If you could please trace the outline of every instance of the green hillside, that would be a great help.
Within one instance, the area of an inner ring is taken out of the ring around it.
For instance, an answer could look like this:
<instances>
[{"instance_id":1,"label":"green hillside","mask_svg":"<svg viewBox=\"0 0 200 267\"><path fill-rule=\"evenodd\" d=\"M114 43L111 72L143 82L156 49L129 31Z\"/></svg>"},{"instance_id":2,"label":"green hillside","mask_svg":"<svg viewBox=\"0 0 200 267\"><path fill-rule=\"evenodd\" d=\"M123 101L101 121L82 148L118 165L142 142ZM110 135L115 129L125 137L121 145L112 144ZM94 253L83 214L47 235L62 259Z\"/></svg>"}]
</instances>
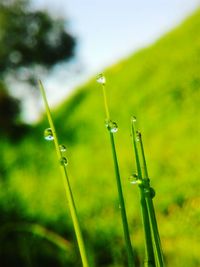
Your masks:
<instances>
[{"instance_id":1,"label":"green hillside","mask_svg":"<svg viewBox=\"0 0 200 267\"><path fill-rule=\"evenodd\" d=\"M142 132L151 182L157 193L154 200L166 265L176 267L200 267L200 211L199 207L200 199L199 190L200 184L199 159L200 113L199 109L200 89L200 11L197 11L194 15L177 28L149 47L140 51L105 71L108 99L112 119L118 123L119 130L116 134L116 144L133 246L140 260L137 266L142 266L142 259L144 255L143 229L141 221L138 188L129 183L129 177L136 169L130 133L130 119L133 114L137 117L138 125ZM11 144L5 139L1 138L0 191L1 226L0 231L0 262L4 262L4 266L81 266L70 216L68 211L60 172L52 142L44 141L43 130L49 127L45 116L41 123L33 127L31 133L21 142ZM65 103L52 112L60 141L67 146L68 167L70 179L92 266L117 267L127 266L115 178L109 139L104 123L105 118L102 93L95 79L80 87ZM69 254L47 240L48 232L43 233L43 238L33 231L22 230L24 223L38 224L70 240Z\"/></svg>"}]
</instances>

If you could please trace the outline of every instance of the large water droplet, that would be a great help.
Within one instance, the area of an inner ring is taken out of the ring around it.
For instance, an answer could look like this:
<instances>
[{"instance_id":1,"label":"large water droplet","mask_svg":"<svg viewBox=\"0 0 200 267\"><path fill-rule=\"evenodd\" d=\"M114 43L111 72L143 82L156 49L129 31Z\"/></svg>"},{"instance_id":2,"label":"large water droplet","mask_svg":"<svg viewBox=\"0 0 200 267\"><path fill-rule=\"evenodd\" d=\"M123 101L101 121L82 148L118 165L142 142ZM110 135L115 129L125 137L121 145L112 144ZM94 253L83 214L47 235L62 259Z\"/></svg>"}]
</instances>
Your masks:
<instances>
[{"instance_id":1,"label":"large water droplet","mask_svg":"<svg viewBox=\"0 0 200 267\"><path fill-rule=\"evenodd\" d=\"M44 136L45 140L50 141L52 141L54 138L53 133L51 129L52 128L48 128L44 130Z\"/></svg>"},{"instance_id":2,"label":"large water droplet","mask_svg":"<svg viewBox=\"0 0 200 267\"><path fill-rule=\"evenodd\" d=\"M103 85L105 85L106 81L106 80L105 76L101 73L97 76L96 80L97 82Z\"/></svg>"},{"instance_id":3,"label":"large water droplet","mask_svg":"<svg viewBox=\"0 0 200 267\"><path fill-rule=\"evenodd\" d=\"M65 152L66 150L66 149L65 145L59 145L59 148L61 152Z\"/></svg>"},{"instance_id":4,"label":"large water droplet","mask_svg":"<svg viewBox=\"0 0 200 267\"><path fill-rule=\"evenodd\" d=\"M61 165L66 166L68 163L67 159L65 157L61 157L60 162Z\"/></svg>"},{"instance_id":5,"label":"large water droplet","mask_svg":"<svg viewBox=\"0 0 200 267\"><path fill-rule=\"evenodd\" d=\"M117 123L110 120L106 122L106 126L109 131L113 133L116 133L118 131L118 127Z\"/></svg>"}]
</instances>

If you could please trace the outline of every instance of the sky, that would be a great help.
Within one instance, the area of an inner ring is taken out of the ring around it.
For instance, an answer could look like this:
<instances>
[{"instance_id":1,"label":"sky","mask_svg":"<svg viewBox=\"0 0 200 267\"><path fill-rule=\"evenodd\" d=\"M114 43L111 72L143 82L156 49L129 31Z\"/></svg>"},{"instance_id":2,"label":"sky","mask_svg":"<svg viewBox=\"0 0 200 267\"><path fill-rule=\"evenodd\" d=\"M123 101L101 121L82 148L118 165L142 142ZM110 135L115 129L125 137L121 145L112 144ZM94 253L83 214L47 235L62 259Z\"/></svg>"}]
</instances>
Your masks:
<instances>
[{"instance_id":1,"label":"sky","mask_svg":"<svg viewBox=\"0 0 200 267\"><path fill-rule=\"evenodd\" d=\"M69 1L65 0L32 0L32 6L35 8L47 9L53 16L60 16L67 19L66 27L77 38L76 57L69 66L65 64L54 69L50 76L44 80L47 91L47 96L51 105L56 104L71 92L77 85L111 65L133 53L139 49L148 45L154 42L167 32L179 24L196 9L200 6L200 0L101 0L73 0ZM27 109L31 104L27 102ZM33 119L37 115L32 114Z\"/></svg>"}]
</instances>

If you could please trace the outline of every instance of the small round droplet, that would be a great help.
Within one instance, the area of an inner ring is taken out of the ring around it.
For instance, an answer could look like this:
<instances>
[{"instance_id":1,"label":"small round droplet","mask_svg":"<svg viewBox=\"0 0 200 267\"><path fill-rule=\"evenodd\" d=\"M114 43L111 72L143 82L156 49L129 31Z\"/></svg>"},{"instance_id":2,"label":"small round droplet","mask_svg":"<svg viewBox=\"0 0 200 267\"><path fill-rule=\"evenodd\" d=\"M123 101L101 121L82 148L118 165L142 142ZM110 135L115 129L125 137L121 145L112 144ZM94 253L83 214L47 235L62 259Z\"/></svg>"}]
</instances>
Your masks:
<instances>
[{"instance_id":1,"label":"small round droplet","mask_svg":"<svg viewBox=\"0 0 200 267\"><path fill-rule=\"evenodd\" d=\"M61 152L65 152L66 150L66 149L65 145L59 145L59 148Z\"/></svg>"},{"instance_id":2,"label":"small round droplet","mask_svg":"<svg viewBox=\"0 0 200 267\"><path fill-rule=\"evenodd\" d=\"M53 133L51 129L52 128L48 128L44 130L44 139L48 141L52 141L54 138Z\"/></svg>"},{"instance_id":3,"label":"small round droplet","mask_svg":"<svg viewBox=\"0 0 200 267\"><path fill-rule=\"evenodd\" d=\"M133 184L137 184L138 178L137 179L137 174L134 174L130 176L129 179L130 183Z\"/></svg>"},{"instance_id":4,"label":"small round droplet","mask_svg":"<svg viewBox=\"0 0 200 267\"><path fill-rule=\"evenodd\" d=\"M118 127L116 123L114 121L113 124L110 130L113 134L114 133L118 131Z\"/></svg>"},{"instance_id":5,"label":"small round droplet","mask_svg":"<svg viewBox=\"0 0 200 267\"><path fill-rule=\"evenodd\" d=\"M100 84L105 85L106 81L106 80L105 76L101 73L97 76L96 81Z\"/></svg>"},{"instance_id":6,"label":"small round droplet","mask_svg":"<svg viewBox=\"0 0 200 267\"><path fill-rule=\"evenodd\" d=\"M68 163L67 159L65 157L61 157L60 162L61 165L66 166Z\"/></svg>"},{"instance_id":7,"label":"small round droplet","mask_svg":"<svg viewBox=\"0 0 200 267\"><path fill-rule=\"evenodd\" d=\"M113 133L116 133L118 131L118 127L117 123L110 120L106 122L106 126L109 131Z\"/></svg>"},{"instance_id":8,"label":"small round droplet","mask_svg":"<svg viewBox=\"0 0 200 267\"><path fill-rule=\"evenodd\" d=\"M141 138L141 134L138 130L136 133L136 141L138 141L139 142Z\"/></svg>"},{"instance_id":9,"label":"small round droplet","mask_svg":"<svg viewBox=\"0 0 200 267\"><path fill-rule=\"evenodd\" d=\"M150 194L151 198L154 198L156 194L155 190L151 187L150 188Z\"/></svg>"},{"instance_id":10,"label":"small round droplet","mask_svg":"<svg viewBox=\"0 0 200 267\"><path fill-rule=\"evenodd\" d=\"M132 122L136 122L137 121L136 116L132 116Z\"/></svg>"},{"instance_id":11,"label":"small round droplet","mask_svg":"<svg viewBox=\"0 0 200 267\"><path fill-rule=\"evenodd\" d=\"M142 181L139 179L137 174L136 173L132 175L129 177L129 180L132 185L133 184L141 184Z\"/></svg>"}]
</instances>

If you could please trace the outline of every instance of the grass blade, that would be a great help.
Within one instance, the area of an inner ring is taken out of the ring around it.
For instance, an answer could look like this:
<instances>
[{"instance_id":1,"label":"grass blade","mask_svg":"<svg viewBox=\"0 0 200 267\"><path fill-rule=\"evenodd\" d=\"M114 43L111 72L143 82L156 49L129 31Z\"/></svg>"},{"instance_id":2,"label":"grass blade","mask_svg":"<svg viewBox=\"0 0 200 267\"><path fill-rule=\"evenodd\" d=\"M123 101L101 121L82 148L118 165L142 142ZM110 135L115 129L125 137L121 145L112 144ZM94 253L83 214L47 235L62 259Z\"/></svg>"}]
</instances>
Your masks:
<instances>
[{"instance_id":1,"label":"grass blade","mask_svg":"<svg viewBox=\"0 0 200 267\"><path fill-rule=\"evenodd\" d=\"M150 179L149 179L147 167L145 155L142 139L141 133L135 129L135 124L136 120L135 117L132 120L132 132L134 148L135 151L136 163L138 171L138 177L140 181L139 185L140 189L141 199L141 203L143 222L144 230L145 234L146 252L146 258L147 266L152 266L163 267L164 265L163 255L161 245L159 234L155 212L152 198L154 197L155 192L150 186Z\"/></svg>"},{"instance_id":2,"label":"grass blade","mask_svg":"<svg viewBox=\"0 0 200 267\"><path fill-rule=\"evenodd\" d=\"M149 219L148 214L147 204L146 203L144 189L143 185L142 168L140 161L138 148L137 145L138 142L136 141L137 137L136 133L136 129L135 125L136 119L134 116L131 120L131 129L133 145L135 154L137 170L138 179L138 183L140 191L140 198L141 210L143 227L144 231L145 245L145 254L144 267L155 267L155 260L154 255L152 238L151 233L151 228Z\"/></svg>"},{"instance_id":3,"label":"grass blade","mask_svg":"<svg viewBox=\"0 0 200 267\"><path fill-rule=\"evenodd\" d=\"M110 119L110 115L107 100L105 86L105 78L101 73L97 78L97 82L101 84L103 92L104 104L105 108L106 120L106 125L109 131L110 135L110 139L111 147L113 158L115 173L117 186L119 203L120 207L122 222L126 247L128 258L128 263L129 267L135 267L135 264L134 255L131 243L130 236L126 212L124 199L120 175L118 162L114 138L114 134L117 130L117 125L116 123L111 121Z\"/></svg>"},{"instance_id":4,"label":"grass blade","mask_svg":"<svg viewBox=\"0 0 200 267\"><path fill-rule=\"evenodd\" d=\"M68 253L71 253L72 249L71 243L58 234L38 224L30 223L8 223L0 227L0 243L5 235L10 232L18 231L21 232L28 232L41 238L46 240L55 245L59 248L63 250Z\"/></svg>"},{"instance_id":5,"label":"grass blade","mask_svg":"<svg viewBox=\"0 0 200 267\"><path fill-rule=\"evenodd\" d=\"M150 227L151 225L152 236L154 248L154 253L157 265L155 266L162 267L164 266L163 253L162 251L160 238L158 228L155 212L155 211L152 198L153 198L152 194L155 194L150 186L150 180L149 180L147 168L146 161L143 144L141 132L140 134L139 132L138 136L141 154L143 164L145 187L145 196L149 217Z\"/></svg>"},{"instance_id":6,"label":"grass blade","mask_svg":"<svg viewBox=\"0 0 200 267\"><path fill-rule=\"evenodd\" d=\"M43 85L41 81L39 81L39 86L43 99L50 127L52 131L55 148L57 155L59 163L61 163L60 166L62 174L63 182L66 194L68 204L73 223L76 236L80 253L83 266L84 267L89 267L84 241L83 239L79 221L77 213L73 196L68 176L65 162L63 160L63 156L61 151L59 147L59 144L56 132L53 121L48 103Z\"/></svg>"}]
</instances>

